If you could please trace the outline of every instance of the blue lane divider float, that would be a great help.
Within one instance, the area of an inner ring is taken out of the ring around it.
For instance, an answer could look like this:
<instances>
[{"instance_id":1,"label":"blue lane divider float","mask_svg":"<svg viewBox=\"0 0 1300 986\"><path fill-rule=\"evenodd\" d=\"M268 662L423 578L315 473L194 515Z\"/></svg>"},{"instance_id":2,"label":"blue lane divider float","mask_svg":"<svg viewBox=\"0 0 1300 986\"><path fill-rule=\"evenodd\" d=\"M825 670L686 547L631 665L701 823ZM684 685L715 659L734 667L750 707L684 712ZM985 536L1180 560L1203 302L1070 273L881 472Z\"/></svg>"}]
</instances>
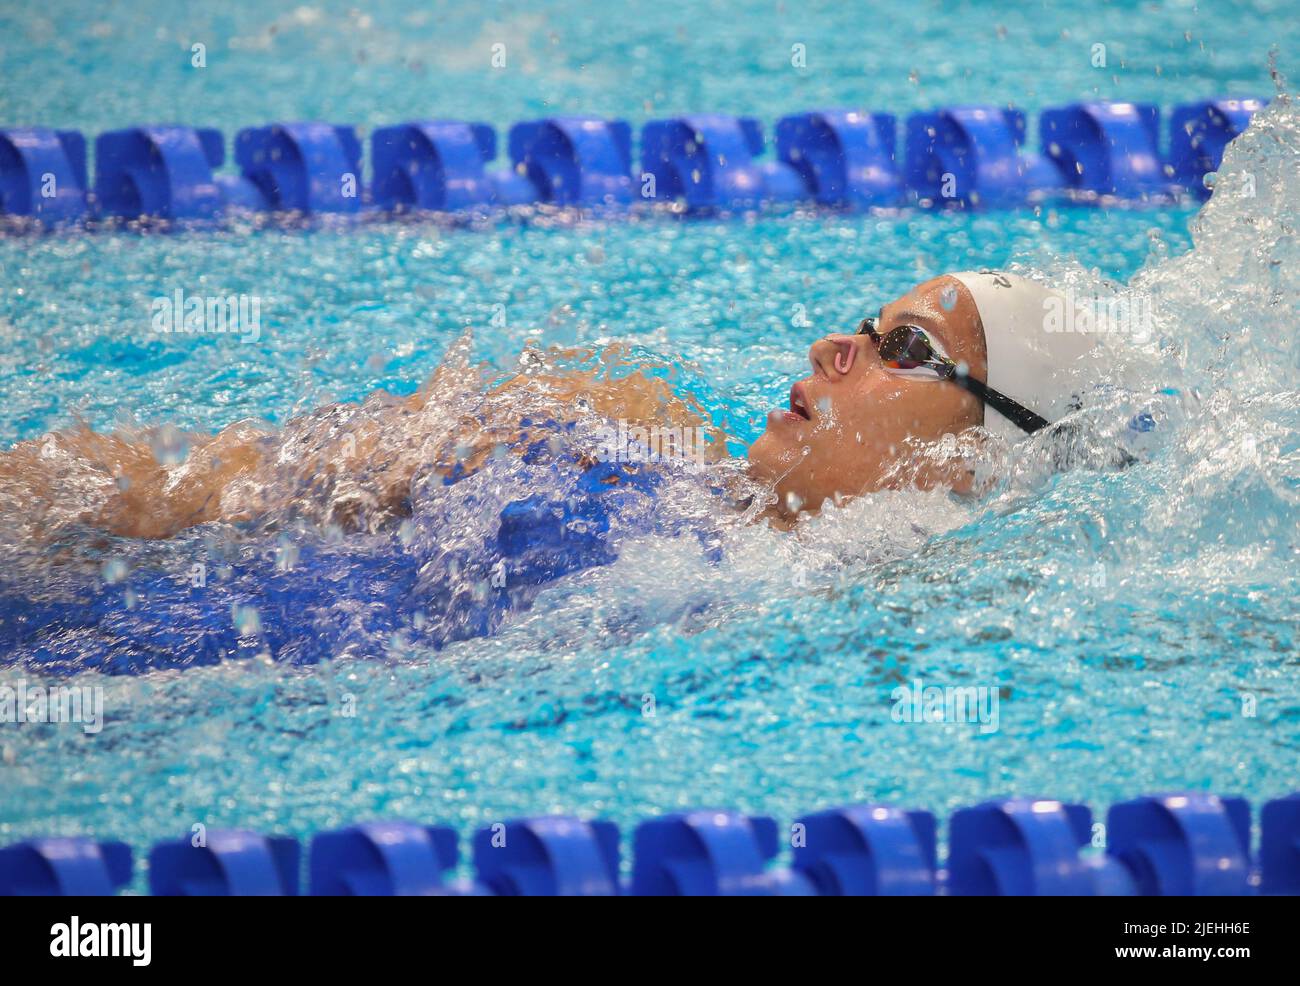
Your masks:
<instances>
[{"instance_id":1,"label":"blue lane divider float","mask_svg":"<svg viewBox=\"0 0 1300 986\"><path fill-rule=\"evenodd\" d=\"M908 117L905 153L905 180L921 199L937 205L948 204L996 207L1024 204L1032 194L1061 188L1061 174L1047 159L1022 149L1026 133L1025 115L1019 110L984 106L967 106L916 114Z\"/></svg>"},{"instance_id":2,"label":"blue lane divider float","mask_svg":"<svg viewBox=\"0 0 1300 986\"><path fill-rule=\"evenodd\" d=\"M588 822L564 816L550 816L510 822L484 828L475 834L473 856L479 879L494 894L504 896L611 896L619 894L619 832L614 824L602 821Z\"/></svg>"},{"instance_id":3,"label":"blue lane divider float","mask_svg":"<svg viewBox=\"0 0 1300 986\"><path fill-rule=\"evenodd\" d=\"M509 132L509 156L519 172L526 175L538 192L540 201L562 206L616 206L629 204L634 197L631 176L631 131L627 122L583 117L556 117L515 124Z\"/></svg>"},{"instance_id":4,"label":"blue lane divider float","mask_svg":"<svg viewBox=\"0 0 1300 986\"><path fill-rule=\"evenodd\" d=\"M631 127L625 121L559 116L516 124L508 132L509 166L488 170L498 150L495 132L486 124L444 120L408 122L376 129L370 142L372 183L362 182L362 147L353 128L325 123L277 123L238 131L233 148L238 174L218 172L225 159L219 131L175 126L142 126L101 134L96 143L96 195L87 196L85 139L74 131L27 128L0 129L0 214L32 218L49 227L99 217L210 221L234 211L356 214L374 209L386 212L414 209L452 213L538 203L581 208L623 208L641 201L681 202L693 213L748 209L774 203L807 202L840 209L897 206L1017 207L1049 198L1165 202L1185 193L1205 199L1204 176L1219 167L1225 147L1267 102L1240 97L1178 105L1170 117L1169 154L1160 153L1160 111L1150 104L1089 102L1044 110L1038 119L1041 153L1026 149L1026 117L1018 109L986 106L946 107L908 117L900 166L895 116L852 109L824 110L785 116L776 125L774 159L765 161L763 128L755 118L708 114L651 121L641 129L639 171L633 172Z\"/></svg>"},{"instance_id":5,"label":"blue lane divider float","mask_svg":"<svg viewBox=\"0 0 1300 986\"><path fill-rule=\"evenodd\" d=\"M1260 892L1267 894L1300 896L1300 791L1288 797L1274 800L1265 804L1261 812L1261 835L1260 858L1261 879Z\"/></svg>"},{"instance_id":6,"label":"blue lane divider float","mask_svg":"<svg viewBox=\"0 0 1300 986\"><path fill-rule=\"evenodd\" d=\"M297 896L299 883L300 846L296 839L284 836L266 836L242 830L214 830L206 832L197 846L193 838L155 844L149 855L149 883L151 895L158 896Z\"/></svg>"},{"instance_id":7,"label":"blue lane divider float","mask_svg":"<svg viewBox=\"0 0 1300 986\"><path fill-rule=\"evenodd\" d=\"M761 124L753 118L713 114L689 116L649 122L642 131L641 158L643 176L652 176L653 193L644 197L663 202L683 201L690 212L752 208L762 203L787 202L807 198L807 188L798 170L786 161L758 162L754 160L765 151Z\"/></svg>"},{"instance_id":8,"label":"blue lane divider float","mask_svg":"<svg viewBox=\"0 0 1300 986\"><path fill-rule=\"evenodd\" d=\"M301 123L280 123L240 130L235 139L235 157L243 176L260 191L265 209L272 211L295 211L307 214L359 212L362 202L361 145L352 127L315 122Z\"/></svg>"},{"instance_id":9,"label":"blue lane divider float","mask_svg":"<svg viewBox=\"0 0 1300 986\"><path fill-rule=\"evenodd\" d=\"M819 896L927 896L936 893L936 820L929 811L903 811L890 806L872 804L845 807L804 816L797 821L792 866L810 881Z\"/></svg>"},{"instance_id":10,"label":"blue lane divider float","mask_svg":"<svg viewBox=\"0 0 1300 986\"><path fill-rule=\"evenodd\" d=\"M657 818L639 825L634 838L634 862L630 892L636 896L813 896L813 885L801 872L768 868L767 863L779 854L780 838L775 820L764 816L750 817L731 811L704 810Z\"/></svg>"},{"instance_id":11,"label":"blue lane divider float","mask_svg":"<svg viewBox=\"0 0 1300 986\"><path fill-rule=\"evenodd\" d=\"M777 156L797 171L805 187L807 196L823 206L850 207L894 206L902 203L904 192L902 177L896 164L896 140L897 122L895 116L850 110L835 110L784 116L776 126Z\"/></svg>"},{"instance_id":12,"label":"blue lane divider float","mask_svg":"<svg viewBox=\"0 0 1300 986\"><path fill-rule=\"evenodd\" d=\"M1246 800L1195 793L1145 797L1112 807L1107 818L1108 850L1133 874L1138 894L1162 896L1236 896L1249 892L1250 868L1250 810Z\"/></svg>"},{"instance_id":13,"label":"blue lane divider float","mask_svg":"<svg viewBox=\"0 0 1300 986\"><path fill-rule=\"evenodd\" d=\"M1246 98L1199 102L1176 107L1170 118L1170 143L1169 162L1174 180L1187 191L1201 199L1209 198L1211 191L1204 183L1205 176L1218 168L1227 144L1246 129L1252 117L1267 104L1264 100Z\"/></svg>"},{"instance_id":14,"label":"blue lane divider float","mask_svg":"<svg viewBox=\"0 0 1300 986\"><path fill-rule=\"evenodd\" d=\"M226 206L225 196L213 177L213 171L224 163L224 140L220 131L213 129L196 129L177 126L157 126L111 131L98 136L95 142L96 170L95 193L97 211L103 216L130 219L146 216L170 220L208 220L216 218Z\"/></svg>"},{"instance_id":15,"label":"blue lane divider float","mask_svg":"<svg viewBox=\"0 0 1300 986\"><path fill-rule=\"evenodd\" d=\"M1095 195L1111 195L1134 200L1170 193L1170 183L1159 149L1159 108L1149 104L1088 102L1046 111L1040 116L1040 141L1044 154L1056 163L1068 187Z\"/></svg>"},{"instance_id":16,"label":"blue lane divider float","mask_svg":"<svg viewBox=\"0 0 1300 986\"><path fill-rule=\"evenodd\" d=\"M1263 805L1259 857L1251 857L1249 804L1243 799L1188 792L1144 797L1111 806L1101 841L1088 807L1046 799L1013 798L960 809L950 819L946 869L938 866L935 816L876 804L848 806L802 816L784 833L773 819L724 810L687 811L645 821L633 833L630 883L620 881L619 830L611 823L553 815L484 826L473 838L474 878L455 878L459 847L454 829L399 821L362 824L312 837L307 868L311 895L602 895L735 896L998 895L1300 895L1300 792ZM241 831L209 831L199 847L189 839L157 844L149 854L149 887L157 895L297 895L301 852L296 839ZM35 839L0 850L0 895L100 895L114 893L131 881L131 851L122 843L67 838ZM777 860L786 844L791 848L788 867Z\"/></svg>"},{"instance_id":17,"label":"blue lane divider float","mask_svg":"<svg viewBox=\"0 0 1300 986\"><path fill-rule=\"evenodd\" d=\"M418 896L475 894L477 888L452 882L448 876L458 862L457 836L453 830L440 826L420 826L409 821L362 823L340 831L318 834L311 843L309 891L312 896Z\"/></svg>"},{"instance_id":18,"label":"blue lane divider float","mask_svg":"<svg viewBox=\"0 0 1300 986\"><path fill-rule=\"evenodd\" d=\"M422 121L377 129L371 137L372 201L378 209L393 211L409 209L452 212L497 205L522 205L536 201L539 193L529 180L510 168L489 172L485 166L497 156L495 131L486 124L455 121Z\"/></svg>"},{"instance_id":19,"label":"blue lane divider float","mask_svg":"<svg viewBox=\"0 0 1300 986\"><path fill-rule=\"evenodd\" d=\"M110 895L129 884L132 873L132 852L126 844L119 842L99 842L84 838L48 838L32 840L0 850L0 896L101 896Z\"/></svg>"},{"instance_id":20,"label":"blue lane divider float","mask_svg":"<svg viewBox=\"0 0 1300 986\"><path fill-rule=\"evenodd\" d=\"M79 132L36 127L0 129L0 215L31 217L50 225L74 222L85 217L87 210L87 176L85 139Z\"/></svg>"},{"instance_id":21,"label":"blue lane divider float","mask_svg":"<svg viewBox=\"0 0 1300 986\"><path fill-rule=\"evenodd\" d=\"M1132 895L1133 883L1112 858L1083 856L1079 850L1091 841L1092 815L1086 806L1041 799L1013 799L960 810L951 818L948 892L960 896L1065 896Z\"/></svg>"}]
</instances>

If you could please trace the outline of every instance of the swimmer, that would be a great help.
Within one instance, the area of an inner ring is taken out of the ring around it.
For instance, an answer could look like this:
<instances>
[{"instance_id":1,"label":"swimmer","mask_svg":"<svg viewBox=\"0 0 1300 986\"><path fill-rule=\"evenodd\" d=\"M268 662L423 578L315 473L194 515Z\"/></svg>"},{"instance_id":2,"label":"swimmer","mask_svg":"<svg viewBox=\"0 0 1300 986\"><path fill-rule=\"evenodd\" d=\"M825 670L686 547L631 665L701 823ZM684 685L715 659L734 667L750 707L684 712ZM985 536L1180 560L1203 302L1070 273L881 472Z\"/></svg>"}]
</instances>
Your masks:
<instances>
[{"instance_id":1,"label":"swimmer","mask_svg":"<svg viewBox=\"0 0 1300 986\"><path fill-rule=\"evenodd\" d=\"M0 500L18 505L29 537L51 536L69 520L127 538L165 538L204 522L255 523L285 506L286 488L305 516L346 529L375 529L406 513L412 481L432 468L463 477L504 448L518 453L529 424L519 413L521 395L533 400L534 418L561 421L576 408L611 418L682 427L710 427L702 407L674 393L662 377L636 372L613 381L594 372L521 372L483 388L476 373L446 361L418 392L404 399L376 393L362 405L334 405L291 421L278 433L250 421L233 424L214 436L184 436L184 461L160 462L155 441L127 434L101 435L83 427L21 443L0 456ZM1012 443L1054 422L1070 409L1074 367L1092 346L1092 336L1044 331L1045 313L1057 293L1019 276L996 272L968 272L931 279L862 320L855 333L831 334L811 345L811 373L791 387L788 407L774 411L748 454L748 473L772 494L765 518L781 529L833 502L904 483L969 492L973 477L965 458L916 458L916 449L980 427ZM467 394L463 413L450 413L455 393ZM80 505L71 517L56 508L71 501Z\"/></svg>"},{"instance_id":2,"label":"swimmer","mask_svg":"<svg viewBox=\"0 0 1300 986\"><path fill-rule=\"evenodd\" d=\"M895 485L900 474L921 488L949 487L958 492L970 491L973 476L960 458L907 463L913 449L980 426L1011 445L1058 420L1069 410L1095 336L1046 329L1052 308L1065 304L1063 295L1015 274L985 271L945 275L926 282L862 320L855 334L829 334L810 349L811 375L793 384L788 408L771 412L764 434L749 449L750 472L770 484L776 495L773 514L777 524L790 524L801 512L816 511L822 503Z\"/></svg>"}]
</instances>

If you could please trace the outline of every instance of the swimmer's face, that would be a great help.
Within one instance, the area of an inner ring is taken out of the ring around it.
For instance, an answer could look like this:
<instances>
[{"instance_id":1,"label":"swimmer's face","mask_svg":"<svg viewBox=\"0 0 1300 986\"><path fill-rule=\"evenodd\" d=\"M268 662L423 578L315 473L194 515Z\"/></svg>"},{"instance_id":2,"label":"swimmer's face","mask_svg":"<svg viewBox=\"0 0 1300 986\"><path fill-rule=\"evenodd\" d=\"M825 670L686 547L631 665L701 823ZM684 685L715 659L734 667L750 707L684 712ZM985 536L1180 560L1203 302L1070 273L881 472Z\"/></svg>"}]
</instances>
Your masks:
<instances>
[{"instance_id":1,"label":"swimmer's face","mask_svg":"<svg viewBox=\"0 0 1300 986\"><path fill-rule=\"evenodd\" d=\"M884 366L869 335L846 335L818 340L809 351L812 373L792 386L789 407L771 411L765 431L749 450L751 473L775 485L779 513L789 518L801 510L817 510L826 499L870 492L887 486L890 469L909 453L907 439L931 442L983 423L983 405L960 386L931 374L903 375ZM881 337L900 325L918 325L955 362L968 364L972 377L987 380L984 337L976 306L966 287L953 277L945 276L926 282L884 308L876 329ZM928 467L915 477L921 485L962 485L966 475Z\"/></svg>"}]
</instances>

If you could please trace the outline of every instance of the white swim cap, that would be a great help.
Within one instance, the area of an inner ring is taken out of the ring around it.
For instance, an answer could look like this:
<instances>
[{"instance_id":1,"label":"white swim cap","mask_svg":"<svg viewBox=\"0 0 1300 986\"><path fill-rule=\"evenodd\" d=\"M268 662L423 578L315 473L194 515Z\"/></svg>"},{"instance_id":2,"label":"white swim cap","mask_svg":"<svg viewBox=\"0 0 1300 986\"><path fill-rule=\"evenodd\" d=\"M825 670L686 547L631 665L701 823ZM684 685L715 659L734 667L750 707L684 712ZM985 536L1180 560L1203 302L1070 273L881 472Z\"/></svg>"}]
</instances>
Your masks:
<instances>
[{"instance_id":1,"label":"white swim cap","mask_svg":"<svg viewBox=\"0 0 1300 986\"><path fill-rule=\"evenodd\" d=\"M994 271L964 272L952 274L970 291L982 321L987 355L987 385L1053 423L1071 410L1080 385L1082 358L1096 346L1097 335L1068 330L1072 323L1065 318L1066 295L1015 274ZM1021 441L1027 434L989 405L985 406L985 428L1010 443Z\"/></svg>"}]
</instances>

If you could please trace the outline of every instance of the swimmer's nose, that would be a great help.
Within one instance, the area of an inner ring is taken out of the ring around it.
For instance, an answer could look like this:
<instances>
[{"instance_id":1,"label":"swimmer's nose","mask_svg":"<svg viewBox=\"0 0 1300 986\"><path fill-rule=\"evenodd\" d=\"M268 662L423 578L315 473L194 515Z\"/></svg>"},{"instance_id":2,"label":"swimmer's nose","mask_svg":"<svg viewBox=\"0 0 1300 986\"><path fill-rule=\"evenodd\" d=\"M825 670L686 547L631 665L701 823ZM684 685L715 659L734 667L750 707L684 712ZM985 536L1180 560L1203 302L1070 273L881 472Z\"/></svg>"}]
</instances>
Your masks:
<instances>
[{"instance_id":1,"label":"swimmer's nose","mask_svg":"<svg viewBox=\"0 0 1300 986\"><path fill-rule=\"evenodd\" d=\"M809 352L810 361L815 375L834 381L849 374L860 355L858 351L864 337L839 334L832 334L814 343Z\"/></svg>"}]
</instances>

